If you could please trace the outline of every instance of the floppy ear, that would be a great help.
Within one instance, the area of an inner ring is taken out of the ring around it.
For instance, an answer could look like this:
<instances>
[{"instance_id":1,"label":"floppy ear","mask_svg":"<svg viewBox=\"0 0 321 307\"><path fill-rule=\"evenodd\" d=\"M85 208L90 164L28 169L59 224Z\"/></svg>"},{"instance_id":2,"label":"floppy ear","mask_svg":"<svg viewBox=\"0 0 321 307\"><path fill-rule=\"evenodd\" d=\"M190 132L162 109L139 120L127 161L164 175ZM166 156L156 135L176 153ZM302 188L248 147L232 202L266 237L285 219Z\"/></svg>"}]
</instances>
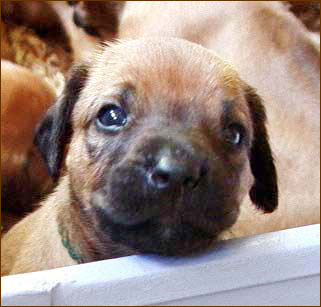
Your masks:
<instances>
[{"instance_id":1,"label":"floppy ear","mask_svg":"<svg viewBox=\"0 0 321 307\"><path fill-rule=\"evenodd\" d=\"M66 144L69 142L72 132L70 120L71 114L74 106L86 81L88 73L88 65L82 64L72 68L64 89L63 92L54 105L50 107L45 116L38 125L35 132L34 143L40 151L41 155L44 160L50 175L55 181L58 179L65 148Z\"/></svg>"},{"instance_id":2,"label":"floppy ear","mask_svg":"<svg viewBox=\"0 0 321 307\"><path fill-rule=\"evenodd\" d=\"M253 88L247 86L245 90L247 101L250 109L254 130L254 137L250 152L250 165L254 178L254 183L250 190L250 197L253 203L260 209L267 213L273 212L277 208L278 202L278 197L277 174L273 159L272 152L269 143L268 136L265 124L266 120L265 108L261 99Z\"/></svg>"}]
</instances>

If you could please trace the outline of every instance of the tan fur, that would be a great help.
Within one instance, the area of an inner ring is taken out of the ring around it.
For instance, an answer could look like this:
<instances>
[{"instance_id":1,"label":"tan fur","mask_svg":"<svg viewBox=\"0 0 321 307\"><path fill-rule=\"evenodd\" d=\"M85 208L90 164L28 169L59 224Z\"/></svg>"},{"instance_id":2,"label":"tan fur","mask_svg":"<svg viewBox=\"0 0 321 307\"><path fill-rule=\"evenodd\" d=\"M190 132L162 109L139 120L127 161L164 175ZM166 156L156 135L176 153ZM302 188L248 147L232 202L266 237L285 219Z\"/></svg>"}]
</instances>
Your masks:
<instances>
[{"instance_id":1,"label":"tan fur","mask_svg":"<svg viewBox=\"0 0 321 307\"><path fill-rule=\"evenodd\" d=\"M48 204L42 207L15 225L4 237L1 241L1 275L6 275L16 273L22 273L42 270L69 265L76 264L69 256L66 249L62 246L60 237L58 233L56 219L60 210L64 210L66 205L71 201L66 198L67 192L66 181L59 186L55 193L50 196L46 202Z\"/></svg>"},{"instance_id":2,"label":"tan fur","mask_svg":"<svg viewBox=\"0 0 321 307\"><path fill-rule=\"evenodd\" d=\"M65 1L47 1L54 10L59 16L62 23L65 31L69 38L69 43L71 48L73 52L73 59L77 62L83 60L87 60L91 56L92 52L96 49L99 42L98 38L89 36L81 29L74 24L72 19L73 9L67 5ZM109 38L108 36L105 38Z\"/></svg>"},{"instance_id":3,"label":"tan fur","mask_svg":"<svg viewBox=\"0 0 321 307\"><path fill-rule=\"evenodd\" d=\"M188 39L215 51L237 69L243 79L256 87L266 102L269 132L279 175L280 204L277 211L269 215L257 213L247 198L242 205L239 220L231 230L232 236L242 236L320 222L319 197L320 142L319 135L319 51L306 30L278 3L257 2L253 3L241 2L228 3L220 2L128 2L121 17L119 38L138 38L144 36L173 36ZM73 122L75 129L66 162L69 174L61 180L56 192L43 205L41 209L18 224L2 241L2 274L12 274L72 264L60 242L57 232L48 229L57 229L57 212L67 204L66 193L68 184L73 184L81 194L83 200L87 200L100 170L90 165L84 149L84 128L89 116L97 106L91 104L96 93L104 90L106 85L112 85L122 80L122 72L126 71L128 63L117 61L111 62L115 67L107 73L102 69L104 62L102 57L91 71L92 78L81 98L82 104L74 111ZM146 65L146 83L140 83L148 95L151 91L159 92L152 82L157 74L151 74ZM166 85L164 95L172 94L171 82L168 76L156 79L154 84ZM189 81L189 86L182 89L195 90L199 81L192 73L186 71L185 80ZM134 63L147 56L141 53L130 57ZM246 190L250 181L245 174L243 183ZM49 250L58 254L43 253L44 246L49 246ZM226 83L219 82L218 88L226 90ZM237 84L227 71L231 84ZM131 48L120 51L130 55ZM76 180L72 182L70 177L74 172ZM203 61L203 57L199 55L195 60ZM38 224L39 219L44 227ZM37 237L41 233L43 239Z\"/></svg>"},{"instance_id":4,"label":"tan fur","mask_svg":"<svg viewBox=\"0 0 321 307\"><path fill-rule=\"evenodd\" d=\"M273 150L277 165L279 179L280 199L279 209L268 216L255 212L249 200L244 203L240 218L227 236L239 236L278 230L310 224L320 223L320 54L319 50L320 36L315 40L300 22L281 3L264 1L250 2L221 2L217 1L191 2L182 1L140 2L130 1L126 5L120 24L119 38L150 36L171 36L183 38L200 44L215 51L220 56L235 67L242 77L250 84L255 87L266 102L269 132Z\"/></svg>"},{"instance_id":5,"label":"tan fur","mask_svg":"<svg viewBox=\"0 0 321 307\"><path fill-rule=\"evenodd\" d=\"M320 51L320 35L308 31L283 3L262 1L250 2L188 1L146 1L128 1L120 17L118 38L122 39L127 38L154 37L177 37L186 39L213 50L236 69L247 82L256 88L266 103L270 137L278 169L280 188L280 207L276 212L268 216L255 213L248 201L244 204L241 217L233 229L233 236L246 235L300 226L320 222Z\"/></svg>"},{"instance_id":6,"label":"tan fur","mask_svg":"<svg viewBox=\"0 0 321 307\"><path fill-rule=\"evenodd\" d=\"M107 47L93 59L93 65L89 72L89 79L72 113L73 134L66 159L66 173L60 180L55 192L41 204L41 208L18 223L3 237L1 244L1 275L35 271L75 264L61 243L61 238L58 234L59 225L66 226L70 235L83 245L86 240L104 253L104 259L135 253L134 251L119 244L115 245L110 239L103 246L90 230L93 225L81 223L69 194L76 191L77 199L81 199L84 210L90 211L91 198L102 175L102 165L89 156L86 144L88 138L93 140L98 144L106 139L94 131L90 123L103 102L95 97L113 97L113 91L123 85L124 80L136 86L136 114L143 117L146 111L164 114L166 107L170 113L172 108L183 111L187 108L193 108L190 113L204 118L204 128L193 130L194 137L200 145L210 151L213 146L218 147L203 134L209 129L208 125L218 125L223 109L221 105L226 97L233 99L238 115L246 124L252 138L252 125L246 101L242 97L245 91L244 84L230 66L222 62L218 57L197 45L178 40L159 39L155 40L132 41ZM236 196L238 201L244 197L253 181L248 160L243 169L239 170L242 180ZM137 68L135 64L143 50L149 53ZM171 48L176 52L177 56L172 64L181 64L176 67L168 64L173 55ZM166 61L154 68L152 64L155 57ZM199 106L195 103L191 107L188 103L192 97L199 102ZM150 81L157 79L161 71L162 79L155 83ZM173 89L172 79L174 78L177 86ZM235 164L242 157L236 156ZM148 135L149 129L144 133ZM204 109L208 110L203 114ZM163 104L158 103L162 100Z\"/></svg>"}]
</instances>

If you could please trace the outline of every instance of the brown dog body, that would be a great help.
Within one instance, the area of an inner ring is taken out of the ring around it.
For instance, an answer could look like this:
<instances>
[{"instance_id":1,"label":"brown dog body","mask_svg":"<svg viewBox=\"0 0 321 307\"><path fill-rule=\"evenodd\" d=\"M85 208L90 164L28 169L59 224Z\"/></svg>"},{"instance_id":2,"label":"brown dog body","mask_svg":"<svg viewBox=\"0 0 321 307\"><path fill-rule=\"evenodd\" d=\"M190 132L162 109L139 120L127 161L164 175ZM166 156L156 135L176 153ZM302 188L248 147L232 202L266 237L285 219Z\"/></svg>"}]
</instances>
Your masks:
<instances>
[{"instance_id":1,"label":"brown dog body","mask_svg":"<svg viewBox=\"0 0 321 307\"><path fill-rule=\"evenodd\" d=\"M33 132L40 119L48 109L55 99L54 91L39 77L24 67L17 65L3 59L1 62L1 177L2 181L1 185L2 191L1 190L2 209L14 210L20 212L30 210L32 203L39 200L39 197L45 189L46 183L50 186L50 179L44 164L40 161L41 157L33 144ZM6 220L2 219L3 224L6 224Z\"/></svg>"},{"instance_id":2,"label":"brown dog body","mask_svg":"<svg viewBox=\"0 0 321 307\"><path fill-rule=\"evenodd\" d=\"M62 167L64 148L68 144L65 175L61 178L56 191L42 204L42 208L14 226L2 241L2 274L11 274L71 264L115 257L134 253L147 252L168 255L184 255L201 251L211 246L220 235L234 224L239 213L241 200L250 192L252 201L257 207L267 212L273 211L277 205L276 175L264 124L265 118L263 106L252 88L242 81L234 70L205 48L180 39L160 38L124 42L103 49L89 67L85 65L75 68L59 101L52 107L38 128L35 140L54 178L58 177ZM66 249L72 259L66 260ZM144 61L140 58L145 51Z\"/></svg>"},{"instance_id":3,"label":"brown dog body","mask_svg":"<svg viewBox=\"0 0 321 307\"><path fill-rule=\"evenodd\" d=\"M42 208L19 223L2 240L2 274L32 271L142 252L154 252L160 254L187 254L206 249L230 230L234 237L319 222L319 66L318 51L304 28L277 3L229 3L211 2L152 2L138 3L128 2L125 7L119 23L119 38L130 38L159 36L184 38L212 49L235 66L243 80L256 87L266 102L269 133L279 176L280 208L270 215L256 214L253 204L267 212L272 212L277 206L276 174L265 128L265 114L259 97L234 71L206 49L182 40L163 38L129 41L107 47L97 55L92 64L76 68L61 98L44 120L38 131L36 141L53 176L58 177L61 171L65 146L69 146L66 158L66 168L55 193L44 202ZM109 128L110 121L117 121L113 128ZM236 146L241 137L243 146ZM44 254L47 245L50 251Z\"/></svg>"}]
</instances>

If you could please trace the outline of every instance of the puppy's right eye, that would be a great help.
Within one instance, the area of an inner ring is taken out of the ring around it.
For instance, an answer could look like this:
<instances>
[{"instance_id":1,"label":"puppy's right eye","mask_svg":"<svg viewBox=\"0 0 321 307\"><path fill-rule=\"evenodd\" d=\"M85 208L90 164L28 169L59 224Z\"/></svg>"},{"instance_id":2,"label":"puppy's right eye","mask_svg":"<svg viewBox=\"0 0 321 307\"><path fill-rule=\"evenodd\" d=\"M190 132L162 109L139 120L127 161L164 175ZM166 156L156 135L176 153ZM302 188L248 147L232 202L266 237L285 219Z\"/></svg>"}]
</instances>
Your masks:
<instances>
[{"instance_id":1,"label":"puppy's right eye","mask_svg":"<svg viewBox=\"0 0 321 307\"><path fill-rule=\"evenodd\" d=\"M225 129L225 138L226 142L234 146L238 146L242 143L244 138L245 130L242 125L236 124L231 124L230 126Z\"/></svg>"},{"instance_id":2,"label":"puppy's right eye","mask_svg":"<svg viewBox=\"0 0 321 307\"><path fill-rule=\"evenodd\" d=\"M96 121L99 127L108 130L115 130L120 128L126 125L127 121L127 115L125 111L121 107L114 105L107 105L100 110L98 114L97 119Z\"/></svg>"}]
</instances>

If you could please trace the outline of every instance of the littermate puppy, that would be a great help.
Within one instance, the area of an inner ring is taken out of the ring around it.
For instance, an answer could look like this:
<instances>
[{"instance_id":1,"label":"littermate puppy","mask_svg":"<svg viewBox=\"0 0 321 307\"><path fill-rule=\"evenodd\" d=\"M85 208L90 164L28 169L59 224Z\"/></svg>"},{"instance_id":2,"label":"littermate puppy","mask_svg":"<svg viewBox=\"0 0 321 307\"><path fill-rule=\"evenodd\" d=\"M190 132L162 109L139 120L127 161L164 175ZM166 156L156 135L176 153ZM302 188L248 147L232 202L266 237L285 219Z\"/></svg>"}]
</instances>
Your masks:
<instances>
[{"instance_id":1,"label":"littermate puppy","mask_svg":"<svg viewBox=\"0 0 321 307\"><path fill-rule=\"evenodd\" d=\"M255 207L266 213L276 210L278 200L277 176L265 126L265 112L261 99L250 86L240 79L237 73L212 52L196 44L177 38L148 38L116 42L97 53L92 63L74 67L62 95L49 111L37 128L35 139L52 177L59 180L56 190L42 203L40 208L13 227L2 239L1 258L1 275L35 271L139 253L154 253L162 255L188 255L203 251L211 247L224 231L230 228L237 220L242 200L248 193Z\"/></svg>"},{"instance_id":2,"label":"littermate puppy","mask_svg":"<svg viewBox=\"0 0 321 307\"><path fill-rule=\"evenodd\" d=\"M33 132L38 122L54 101L56 97L52 88L38 76L26 68L5 60L1 60L1 182L1 203L2 211L5 209L19 213L31 210L32 206L43 194L50 186L51 182L44 164L41 160L40 155L33 144ZM2 223L6 224L6 218L2 217Z\"/></svg>"}]
</instances>

